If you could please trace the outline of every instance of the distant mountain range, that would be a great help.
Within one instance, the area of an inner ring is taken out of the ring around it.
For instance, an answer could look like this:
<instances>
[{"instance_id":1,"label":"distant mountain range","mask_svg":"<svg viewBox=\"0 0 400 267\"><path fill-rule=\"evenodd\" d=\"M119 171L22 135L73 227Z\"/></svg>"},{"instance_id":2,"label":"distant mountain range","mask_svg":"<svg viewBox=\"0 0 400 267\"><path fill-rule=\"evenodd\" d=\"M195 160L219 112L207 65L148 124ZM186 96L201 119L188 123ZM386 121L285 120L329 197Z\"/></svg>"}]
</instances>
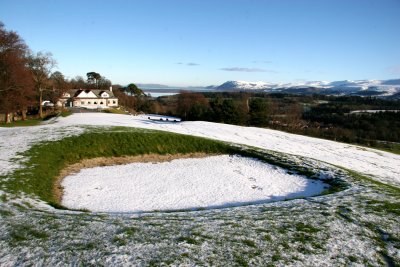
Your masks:
<instances>
[{"instance_id":1,"label":"distant mountain range","mask_svg":"<svg viewBox=\"0 0 400 267\"><path fill-rule=\"evenodd\" d=\"M216 90L228 91L235 90L253 90L274 93L313 94L338 95L372 96L389 98L400 99L400 79L393 79L391 80L347 80L330 82L322 81L316 81L300 83L288 83L284 84L280 83L256 82L240 81L228 81L218 86L212 87Z\"/></svg>"},{"instance_id":2,"label":"distant mountain range","mask_svg":"<svg viewBox=\"0 0 400 267\"><path fill-rule=\"evenodd\" d=\"M160 84L140 83L136 83L136 85L140 88L144 90L176 90L174 91L181 90L192 90L196 91L197 90L202 91L207 90L208 87L200 86L172 86ZM210 89L214 90L214 86L213 87L212 85Z\"/></svg>"},{"instance_id":3,"label":"distant mountain range","mask_svg":"<svg viewBox=\"0 0 400 267\"><path fill-rule=\"evenodd\" d=\"M400 99L400 79L392 79L390 80L348 80L328 82L326 81L315 81L299 83L273 83L258 81L260 82L238 81L228 81L218 86L213 85L205 87L175 87L159 84L135 84L140 88L148 92L172 92L177 93L182 90L187 90L196 92L219 91L256 91L272 93L305 94L313 94L334 95L338 96L343 95L366 96L371 96L392 99Z\"/></svg>"}]
</instances>

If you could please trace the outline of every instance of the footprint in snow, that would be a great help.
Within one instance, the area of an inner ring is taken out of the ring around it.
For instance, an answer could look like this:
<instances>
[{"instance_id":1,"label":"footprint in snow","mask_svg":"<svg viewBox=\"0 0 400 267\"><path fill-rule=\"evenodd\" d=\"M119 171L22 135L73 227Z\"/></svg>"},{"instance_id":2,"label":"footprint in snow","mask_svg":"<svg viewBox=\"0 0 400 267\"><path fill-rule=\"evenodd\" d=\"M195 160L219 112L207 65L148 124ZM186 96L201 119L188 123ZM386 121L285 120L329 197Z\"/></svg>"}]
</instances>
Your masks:
<instances>
[{"instance_id":1,"label":"footprint in snow","mask_svg":"<svg viewBox=\"0 0 400 267\"><path fill-rule=\"evenodd\" d=\"M252 189L262 191L263 189L264 188L254 185L251 186Z\"/></svg>"}]
</instances>

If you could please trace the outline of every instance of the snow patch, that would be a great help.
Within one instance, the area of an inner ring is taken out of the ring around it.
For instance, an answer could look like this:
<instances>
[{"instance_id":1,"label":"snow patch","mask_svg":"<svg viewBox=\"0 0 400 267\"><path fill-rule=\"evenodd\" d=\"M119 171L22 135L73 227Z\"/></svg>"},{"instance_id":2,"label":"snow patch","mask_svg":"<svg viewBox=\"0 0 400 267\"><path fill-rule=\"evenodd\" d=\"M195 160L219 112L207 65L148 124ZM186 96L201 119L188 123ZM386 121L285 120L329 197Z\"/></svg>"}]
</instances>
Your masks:
<instances>
[{"instance_id":1,"label":"snow patch","mask_svg":"<svg viewBox=\"0 0 400 267\"><path fill-rule=\"evenodd\" d=\"M74 209L86 209L99 212L142 212L160 210L195 209L200 208L220 208L255 203L261 203L282 200L289 198L304 197L320 194L326 185L320 181L310 180L302 176L289 174L283 169L262 162L258 160L236 156L221 155L204 158L181 159L160 163L135 163L117 166L99 167L83 169L78 173L66 177L62 183L65 193L61 203L65 206Z\"/></svg>"}]
</instances>

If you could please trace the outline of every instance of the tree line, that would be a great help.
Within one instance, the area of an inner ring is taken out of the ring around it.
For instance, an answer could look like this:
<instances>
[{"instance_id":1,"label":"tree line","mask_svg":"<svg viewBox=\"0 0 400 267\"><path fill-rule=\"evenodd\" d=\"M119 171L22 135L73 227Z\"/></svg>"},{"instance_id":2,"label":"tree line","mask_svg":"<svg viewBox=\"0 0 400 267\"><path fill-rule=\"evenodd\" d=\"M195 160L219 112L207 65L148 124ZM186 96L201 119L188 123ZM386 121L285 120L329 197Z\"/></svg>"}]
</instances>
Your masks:
<instances>
[{"instance_id":1,"label":"tree line","mask_svg":"<svg viewBox=\"0 0 400 267\"><path fill-rule=\"evenodd\" d=\"M6 123L9 123L18 114L24 121L27 117L27 112L37 112L40 118L44 117L43 107L42 104L44 99L56 103L65 91L72 88L93 89L109 89L112 82L96 72L91 71L86 74L86 78L79 76L69 79L64 76L60 71L53 71L57 64L51 53L47 52L39 52L35 53L31 51L25 42L16 32L7 30L2 22L0 22L0 114L4 114Z\"/></svg>"}]
</instances>

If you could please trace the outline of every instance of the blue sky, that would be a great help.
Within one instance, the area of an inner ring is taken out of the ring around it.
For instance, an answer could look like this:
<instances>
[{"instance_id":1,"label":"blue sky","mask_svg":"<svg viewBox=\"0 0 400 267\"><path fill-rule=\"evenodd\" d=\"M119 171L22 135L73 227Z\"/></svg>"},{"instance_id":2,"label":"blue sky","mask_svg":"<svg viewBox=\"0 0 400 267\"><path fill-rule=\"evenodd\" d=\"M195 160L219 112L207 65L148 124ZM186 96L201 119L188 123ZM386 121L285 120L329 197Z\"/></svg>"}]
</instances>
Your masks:
<instances>
[{"instance_id":1,"label":"blue sky","mask_svg":"<svg viewBox=\"0 0 400 267\"><path fill-rule=\"evenodd\" d=\"M400 0L200 0L142 0L99 0L95 1L57 0L0 0L0 19L5 25L6 29L18 32L33 51L50 51L58 63L58 70L69 78L95 71L109 79L115 84L142 83L156 83L179 86L218 85L228 80L238 80L276 82L289 82L321 80L328 81L350 79L383 79L400 78Z\"/></svg>"}]
</instances>

